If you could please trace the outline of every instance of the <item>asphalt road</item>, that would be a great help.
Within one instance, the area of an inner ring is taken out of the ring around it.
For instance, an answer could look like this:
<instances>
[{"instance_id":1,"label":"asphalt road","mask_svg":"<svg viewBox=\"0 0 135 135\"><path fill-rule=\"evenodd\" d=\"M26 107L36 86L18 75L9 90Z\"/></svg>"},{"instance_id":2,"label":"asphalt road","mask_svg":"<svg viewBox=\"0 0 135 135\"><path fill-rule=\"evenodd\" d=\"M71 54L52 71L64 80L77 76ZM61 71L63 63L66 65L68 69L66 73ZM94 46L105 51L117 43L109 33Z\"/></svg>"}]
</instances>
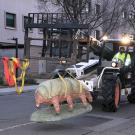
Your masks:
<instances>
[{"instance_id":1,"label":"asphalt road","mask_svg":"<svg viewBox=\"0 0 135 135\"><path fill-rule=\"evenodd\" d=\"M96 135L105 131L106 131L106 135L107 135L107 130L110 129L108 133L110 135L112 133L110 132L119 131L119 135L126 135L125 132L129 131L127 130L124 131L122 128L124 124L130 122L133 126L135 123L135 105L129 104L124 97L121 102L120 109L115 113L110 113L102 112L101 107L100 100L96 101L93 105L93 110L91 113L87 113L77 117L70 119L57 122L49 123L38 123L32 122L30 121L30 117L33 111L35 111L34 96L34 92L27 92L19 96L15 94L6 95L0 96L0 135L64 135ZM133 130L133 135L134 135L134 131ZM114 135L114 133L113 132L112 135ZM132 133L129 134L132 135Z\"/></svg>"}]
</instances>

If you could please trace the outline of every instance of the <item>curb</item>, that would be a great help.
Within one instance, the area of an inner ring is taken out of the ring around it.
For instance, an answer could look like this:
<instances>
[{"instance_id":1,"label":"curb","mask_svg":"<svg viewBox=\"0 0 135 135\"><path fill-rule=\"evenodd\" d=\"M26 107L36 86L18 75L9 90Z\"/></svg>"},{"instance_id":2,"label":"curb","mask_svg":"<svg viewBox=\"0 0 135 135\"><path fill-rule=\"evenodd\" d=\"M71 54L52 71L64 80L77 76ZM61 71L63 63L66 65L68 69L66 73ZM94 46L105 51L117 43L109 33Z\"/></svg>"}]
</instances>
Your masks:
<instances>
[{"instance_id":1,"label":"curb","mask_svg":"<svg viewBox=\"0 0 135 135\"><path fill-rule=\"evenodd\" d=\"M11 94L16 93L16 91L15 87L11 87L13 88L0 88L0 96L4 95L8 95ZM32 85L30 86L24 86L23 94L25 92L31 91L34 91L37 87L39 85Z\"/></svg>"}]
</instances>

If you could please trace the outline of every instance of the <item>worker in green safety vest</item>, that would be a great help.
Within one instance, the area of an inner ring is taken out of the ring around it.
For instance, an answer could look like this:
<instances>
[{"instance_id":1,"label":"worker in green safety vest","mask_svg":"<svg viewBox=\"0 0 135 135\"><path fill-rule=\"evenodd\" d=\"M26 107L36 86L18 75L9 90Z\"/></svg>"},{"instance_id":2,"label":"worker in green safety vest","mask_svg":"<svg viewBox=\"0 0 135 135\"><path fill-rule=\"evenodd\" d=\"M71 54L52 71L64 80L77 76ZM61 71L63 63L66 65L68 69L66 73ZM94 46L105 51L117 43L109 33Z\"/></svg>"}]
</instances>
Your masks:
<instances>
[{"instance_id":1,"label":"worker in green safety vest","mask_svg":"<svg viewBox=\"0 0 135 135\"><path fill-rule=\"evenodd\" d=\"M129 66L131 63L131 58L130 54L125 52L125 48L124 47L120 47L120 51L117 53L115 55L112 60L115 61L119 61L120 60L125 66Z\"/></svg>"},{"instance_id":2,"label":"worker in green safety vest","mask_svg":"<svg viewBox=\"0 0 135 135\"><path fill-rule=\"evenodd\" d=\"M118 53L116 53L112 60L114 61L118 61L116 62L121 61L122 63L123 66L124 64L124 68L121 69L121 76L123 79L123 83L125 87L125 95L129 95L128 94L127 86L125 85L126 83L125 77L126 69L128 72L128 69L131 64L131 57L129 53L125 51L125 48L124 47L120 47L120 49Z\"/></svg>"}]
</instances>

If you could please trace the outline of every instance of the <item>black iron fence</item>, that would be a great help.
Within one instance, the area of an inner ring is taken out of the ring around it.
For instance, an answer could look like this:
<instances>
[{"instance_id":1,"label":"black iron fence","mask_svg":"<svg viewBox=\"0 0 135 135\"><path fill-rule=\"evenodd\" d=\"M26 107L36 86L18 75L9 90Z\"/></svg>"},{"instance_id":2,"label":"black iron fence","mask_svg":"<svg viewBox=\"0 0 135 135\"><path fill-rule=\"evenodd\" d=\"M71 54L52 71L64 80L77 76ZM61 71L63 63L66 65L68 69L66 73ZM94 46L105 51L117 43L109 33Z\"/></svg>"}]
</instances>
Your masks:
<instances>
[{"instance_id":1,"label":"black iron fence","mask_svg":"<svg viewBox=\"0 0 135 135\"><path fill-rule=\"evenodd\" d=\"M40 28L50 27L55 28L75 28L84 29L88 28L87 21L86 21L88 17L88 14L85 13L80 15L77 19L73 19L65 14L66 13L29 13L27 18L25 18L25 27L29 27Z\"/></svg>"}]
</instances>

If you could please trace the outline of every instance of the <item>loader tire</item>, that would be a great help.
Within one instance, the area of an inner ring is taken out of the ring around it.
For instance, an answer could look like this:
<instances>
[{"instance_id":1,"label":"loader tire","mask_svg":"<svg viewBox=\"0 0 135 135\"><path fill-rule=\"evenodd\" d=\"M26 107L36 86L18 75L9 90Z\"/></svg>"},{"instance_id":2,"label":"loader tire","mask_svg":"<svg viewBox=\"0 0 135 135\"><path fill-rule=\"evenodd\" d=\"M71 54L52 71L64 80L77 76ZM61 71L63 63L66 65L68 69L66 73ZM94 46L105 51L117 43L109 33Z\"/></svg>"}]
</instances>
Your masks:
<instances>
[{"instance_id":1,"label":"loader tire","mask_svg":"<svg viewBox=\"0 0 135 135\"><path fill-rule=\"evenodd\" d=\"M127 97L128 101L131 103L135 104L135 76L132 77L131 88L131 92Z\"/></svg>"},{"instance_id":2,"label":"loader tire","mask_svg":"<svg viewBox=\"0 0 135 135\"><path fill-rule=\"evenodd\" d=\"M92 94L93 101L97 100L98 96L98 92L91 92L91 96Z\"/></svg>"},{"instance_id":3,"label":"loader tire","mask_svg":"<svg viewBox=\"0 0 135 135\"><path fill-rule=\"evenodd\" d=\"M120 81L117 77L112 77L106 78L106 76L103 80L102 91L103 100L102 107L103 111L110 112L116 112L118 109L120 101L121 90L121 86Z\"/></svg>"}]
</instances>

